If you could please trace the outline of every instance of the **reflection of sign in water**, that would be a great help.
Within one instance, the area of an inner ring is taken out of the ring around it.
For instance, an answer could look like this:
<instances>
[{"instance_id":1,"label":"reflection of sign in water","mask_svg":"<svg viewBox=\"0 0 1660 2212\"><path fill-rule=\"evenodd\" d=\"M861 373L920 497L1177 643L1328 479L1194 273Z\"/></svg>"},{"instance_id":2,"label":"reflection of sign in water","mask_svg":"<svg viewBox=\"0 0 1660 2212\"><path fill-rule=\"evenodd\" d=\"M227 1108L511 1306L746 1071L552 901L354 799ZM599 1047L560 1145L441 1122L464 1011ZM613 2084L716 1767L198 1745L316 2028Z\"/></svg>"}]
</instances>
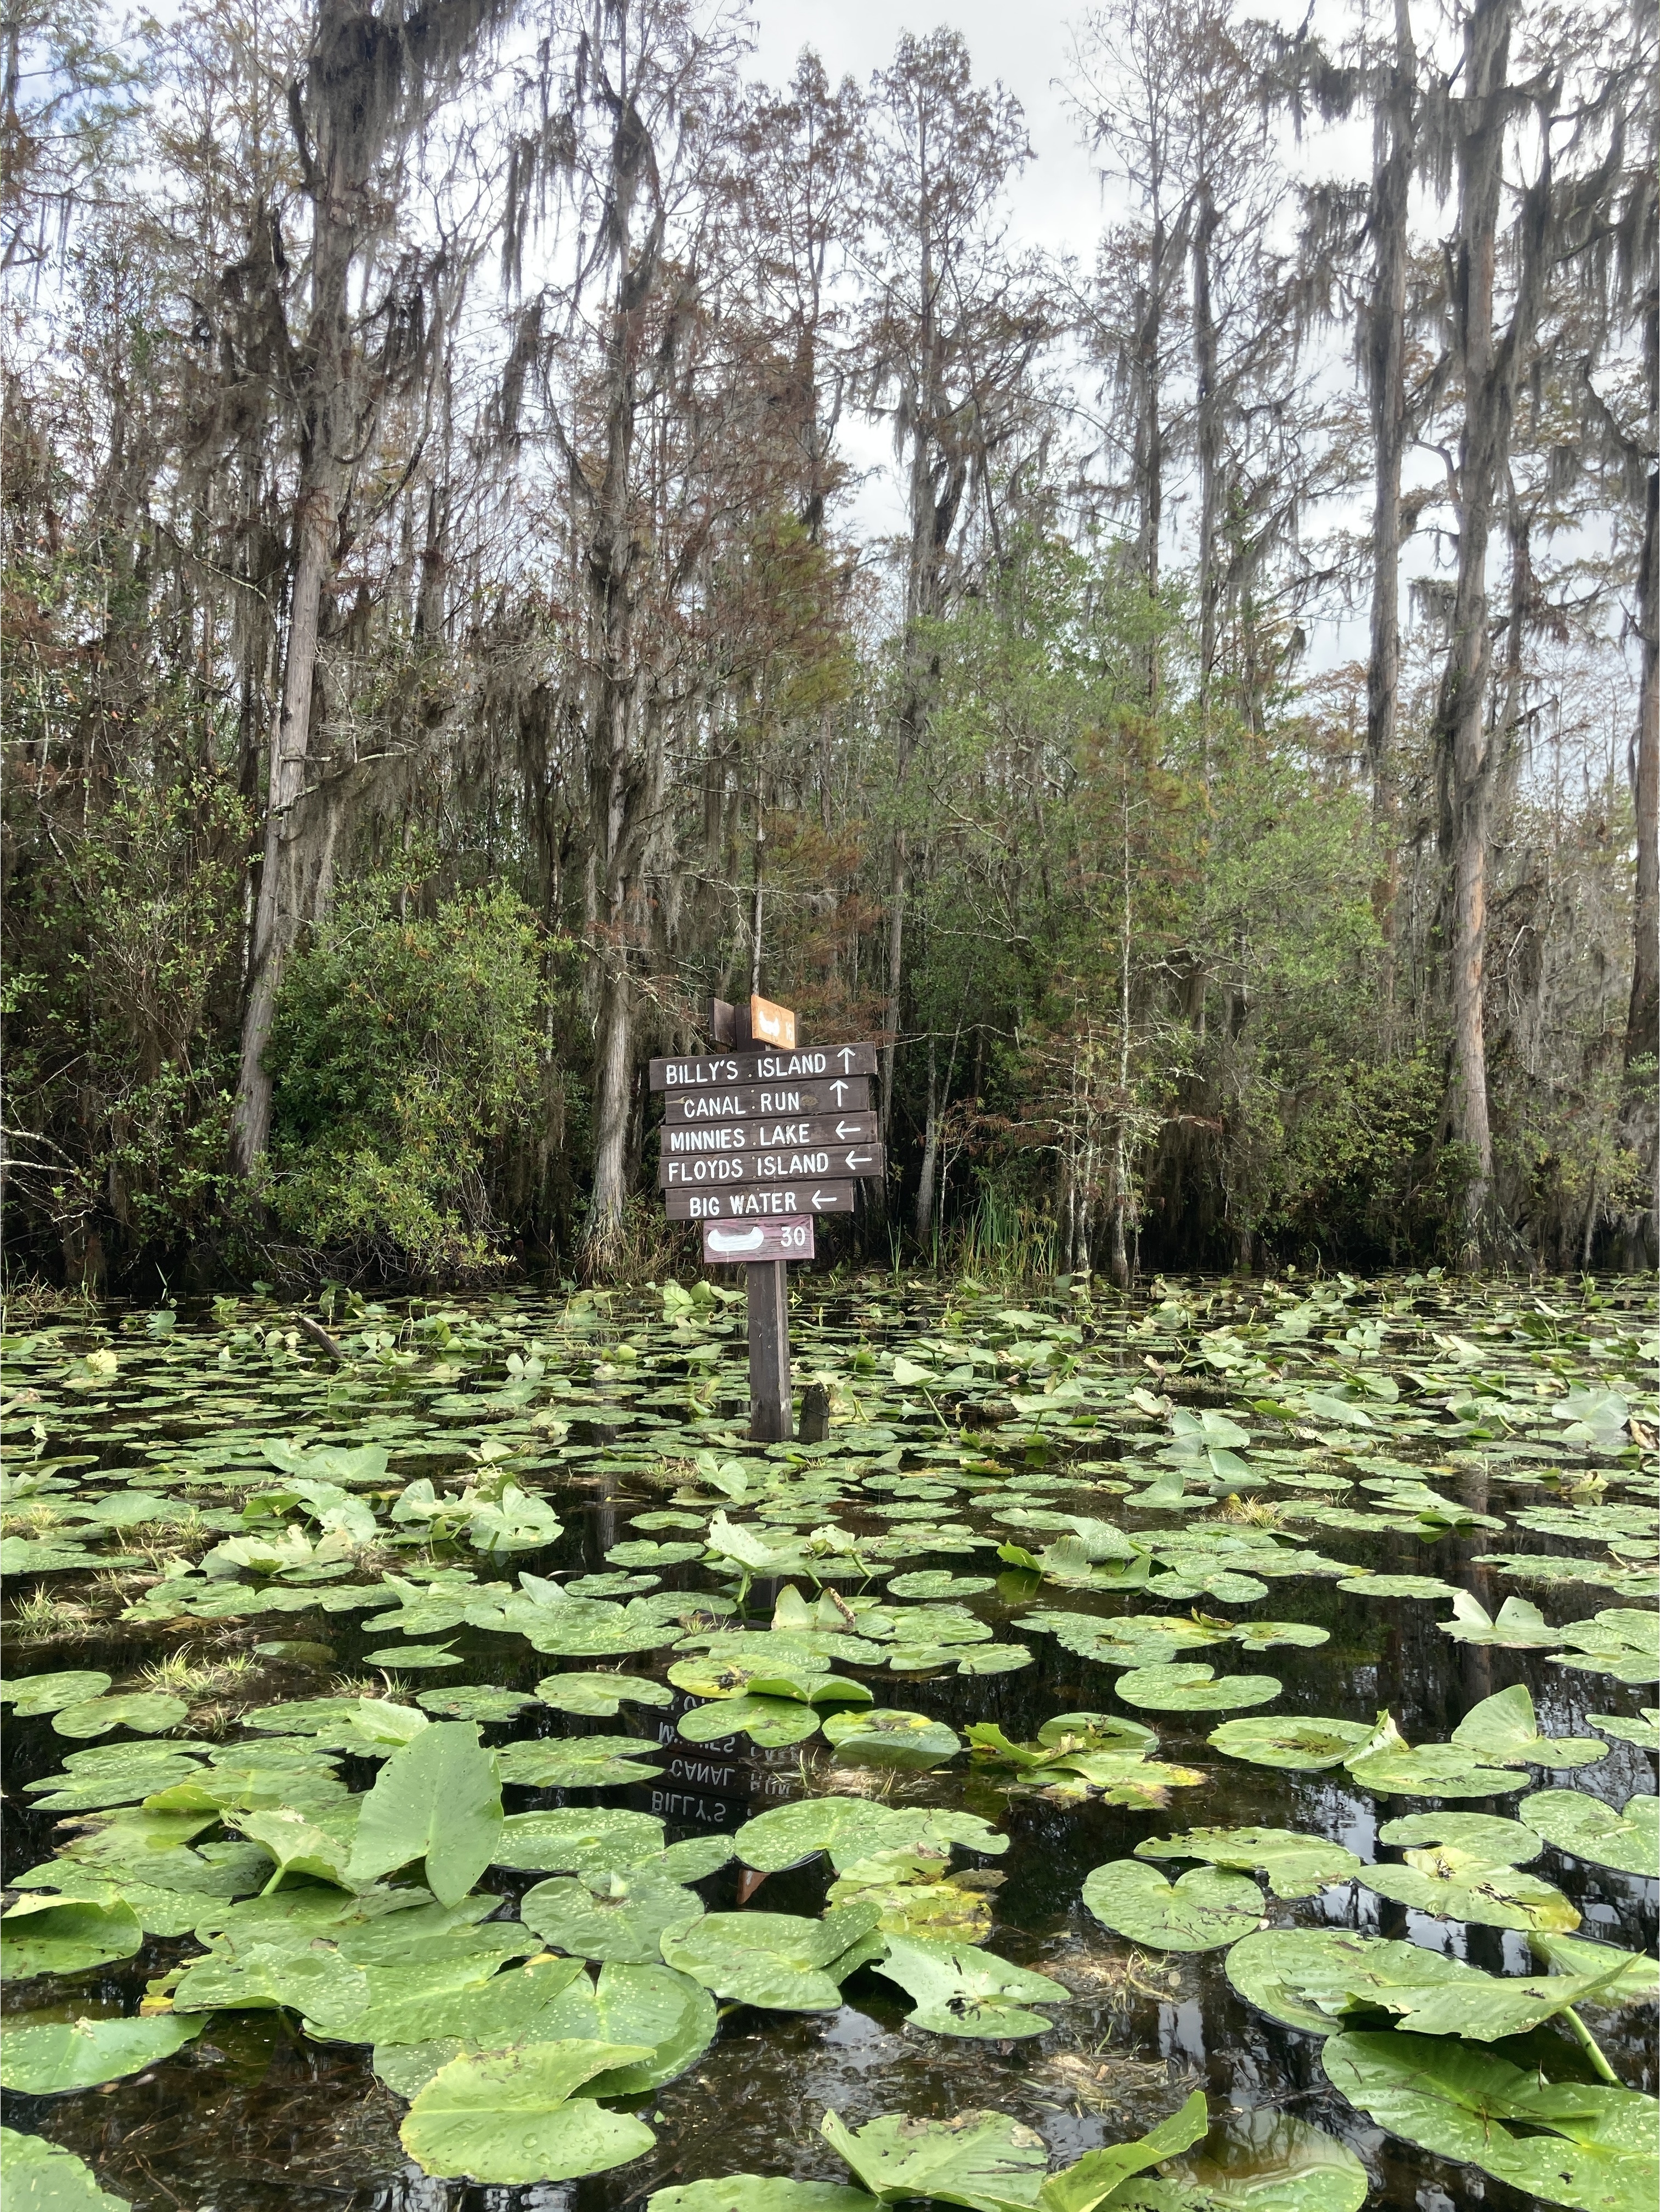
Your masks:
<instances>
[{"instance_id":1,"label":"reflection of sign in water","mask_svg":"<svg viewBox=\"0 0 1660 2212\"><path fill-rule=\"evenodd\" d=\"M706 1056L657 1058L648 1064L649 1086L666 1095L658 1177L669 1218L702 1224L702 1255L706 1264L746 1267L751 1438L783 1441L793 1436L786 1265L815 1257L814 1221L821 1213L853 1212L860 1182L881 1176L885 1164L878 1118L870 1111L870 1078L876 1067L876 1047L867 1042L807 1048L799 1046L795 1013L755 994L745 1013L722 1000L711 1002L708 1030L719 1048Z\"/></svg>"}]
</instances>

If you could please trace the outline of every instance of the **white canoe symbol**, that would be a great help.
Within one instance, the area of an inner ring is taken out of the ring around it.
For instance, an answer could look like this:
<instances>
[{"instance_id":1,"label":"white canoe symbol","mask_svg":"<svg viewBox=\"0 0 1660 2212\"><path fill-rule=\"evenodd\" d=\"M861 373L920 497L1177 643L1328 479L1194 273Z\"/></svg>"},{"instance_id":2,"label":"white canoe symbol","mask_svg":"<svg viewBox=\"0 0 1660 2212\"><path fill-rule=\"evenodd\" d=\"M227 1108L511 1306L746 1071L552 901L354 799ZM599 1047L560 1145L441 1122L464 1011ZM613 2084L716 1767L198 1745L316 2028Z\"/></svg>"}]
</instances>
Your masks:
<instances>
[{"instance_id":1,"label":"white canoe symbol","mask_svg":"<svg viewBox=\"0 0 1660 2212\"><path fill-rule=\"evenodd\" d=\"M757 1250L765 1243L765 1231L761 1226L754 1226L740 1231L731 1231L712 1226L708 1231L708 1243L713 1250L722 1253L740 1253Z\"/></svg>"}]
</instances>

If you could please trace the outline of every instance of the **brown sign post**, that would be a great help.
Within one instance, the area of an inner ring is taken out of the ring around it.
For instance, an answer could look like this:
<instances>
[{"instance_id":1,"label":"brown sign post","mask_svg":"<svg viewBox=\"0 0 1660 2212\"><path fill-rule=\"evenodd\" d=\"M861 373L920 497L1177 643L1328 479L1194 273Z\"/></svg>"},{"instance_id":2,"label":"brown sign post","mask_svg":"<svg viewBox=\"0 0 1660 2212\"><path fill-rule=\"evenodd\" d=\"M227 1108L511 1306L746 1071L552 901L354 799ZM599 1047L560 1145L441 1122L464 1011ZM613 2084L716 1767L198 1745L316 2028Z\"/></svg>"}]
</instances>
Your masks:
<instances>
[{"instance_id":1,"label":"brown sign post","mask_svg":"<svg viewBox=\"0 0 1660 2212\"><path fill-rule=\"evenodd\" d=\"M787 1441L794 1432L787 1320L787 1266L815 1257L814 1221L821 1213L852 1212L860 1182L882 1173L884 1158L869 1099L877 1049L869 1042L811 1048L799 1045L795 1013L755 994L745 1008L714 1000L708 1029L718 1049L706 1056L651 1060L649 1085L666 1095L659 1176L669 1218L701 1222L704 1261L746 1268L751 1438L759 1441Z\"/></svg>"}]
</instances>

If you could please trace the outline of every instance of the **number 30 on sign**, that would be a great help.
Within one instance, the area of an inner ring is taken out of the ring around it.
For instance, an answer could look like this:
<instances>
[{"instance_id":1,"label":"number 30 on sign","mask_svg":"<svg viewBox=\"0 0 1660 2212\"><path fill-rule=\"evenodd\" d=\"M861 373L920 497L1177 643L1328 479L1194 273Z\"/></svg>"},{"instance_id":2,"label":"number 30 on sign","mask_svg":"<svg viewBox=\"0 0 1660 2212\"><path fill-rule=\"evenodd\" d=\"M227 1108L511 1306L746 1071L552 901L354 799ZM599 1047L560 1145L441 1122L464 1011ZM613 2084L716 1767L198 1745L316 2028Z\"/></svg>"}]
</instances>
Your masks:
<instances>
[{"instance_id":1,"label":"number 30 on sign","mask_svg":"<svg viewBox=\"0 0 1660 2212\"><path fill-rule=\"evenodd\" d=\"M811 1219L787 1218L763 1221L707 1220L702 1224L702 1256L706 1264L750 1264L767 1261L811 1261L815 1255L814 1224Z\"/></svg>"}]
</instances>

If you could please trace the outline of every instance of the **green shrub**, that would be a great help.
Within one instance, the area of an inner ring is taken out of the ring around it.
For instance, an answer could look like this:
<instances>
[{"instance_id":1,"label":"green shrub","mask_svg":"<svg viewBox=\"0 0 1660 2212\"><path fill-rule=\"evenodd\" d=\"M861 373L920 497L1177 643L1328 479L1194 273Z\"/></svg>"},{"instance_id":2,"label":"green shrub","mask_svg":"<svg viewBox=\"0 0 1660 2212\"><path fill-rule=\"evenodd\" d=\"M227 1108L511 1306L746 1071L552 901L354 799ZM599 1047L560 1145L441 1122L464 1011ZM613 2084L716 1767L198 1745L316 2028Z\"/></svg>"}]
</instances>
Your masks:
<instances>
[{"instance_id":1,"label":"green shrub","mask_svg":"<svg viewBox=\"0 0 1660 2212\"><path fill-rule=\"evenodd\" d=\"M262 1192L279 1224L303 1244L427 1276L453 1275L498 1264L497 1224L489 1171L492 1146L536 1098L543 997L535 921L517 895L502 889L447 900L431 919L399 917L383 884L350 893L287 969L266 1060L274 1079L272 1144Z\"/></svg>"}]
</instances>

